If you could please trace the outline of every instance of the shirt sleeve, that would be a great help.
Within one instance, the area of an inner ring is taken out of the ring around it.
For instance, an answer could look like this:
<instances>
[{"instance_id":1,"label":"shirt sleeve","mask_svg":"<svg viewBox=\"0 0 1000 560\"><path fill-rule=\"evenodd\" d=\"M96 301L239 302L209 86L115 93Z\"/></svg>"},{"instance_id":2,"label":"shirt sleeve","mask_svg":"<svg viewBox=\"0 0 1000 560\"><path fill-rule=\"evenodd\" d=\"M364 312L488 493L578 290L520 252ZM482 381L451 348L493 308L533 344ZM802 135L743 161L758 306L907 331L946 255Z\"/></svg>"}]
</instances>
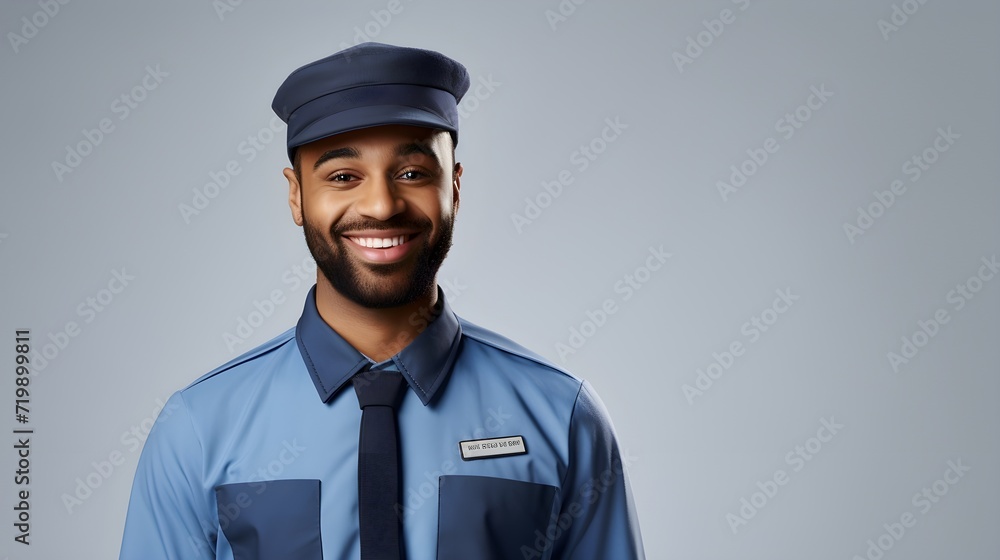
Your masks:
<instances>
[{"instance_id":1,"label":"shirt sleeve","mask_svg":"<svg viewBox=\"0 0 1000 560\"><path fill-rule=\"evenodd\" d=\"M140 457L133 483L119 560L198 560L215 558L216 522L211 509L213 504L210 493L203 490L199 475L203 470L204 453L201 440L196 432L188 409L180 392L176 392L168 399L149 433Z\"/></svg>"},{"instance_id":2,"label":"shirt sleeve","mask_svg":"<svg viewBox=\"0 0 1000 560\"><path fill-rule=\"evenodd\" d=\"M622 459L613 425L605 407L588 382L583 383L578 395L571 421L569 437L569 466L562 486L560 510L554 526L549 528L553 538L553 560L594 560L605 559L626 560L644 560L644 552L626 465Z\"/></svg>"}]
</instances>

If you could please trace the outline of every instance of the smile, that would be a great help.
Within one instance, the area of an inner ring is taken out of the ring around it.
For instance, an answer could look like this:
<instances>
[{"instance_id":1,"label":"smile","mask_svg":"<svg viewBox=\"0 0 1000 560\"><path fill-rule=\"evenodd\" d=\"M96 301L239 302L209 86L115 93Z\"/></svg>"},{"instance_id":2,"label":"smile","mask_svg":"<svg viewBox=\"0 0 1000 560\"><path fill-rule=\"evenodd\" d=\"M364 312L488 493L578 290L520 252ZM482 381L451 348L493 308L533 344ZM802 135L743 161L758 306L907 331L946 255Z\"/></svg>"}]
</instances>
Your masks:
<instances>
[{"instance_id":1,"label":"smile","mask_svg":"<svg viewBox=\"0 0 1000 560\"><path fill-rule=\"evenodd\" d=\"M397 246L405 243L410 236L404 235L397 235L399 236L381 238L375 237L348 237L349 240L360 246L368 248L388 248Z\"/></svg>"},{"instance_id":2,"label":"smile","mask_svg":"<svg viewBox=\"0 0 1000 560\"><path fill-rule=\"evenodd\" d=\"M385 232L396 234L383 237L376 232L366 233L366 235L343 235L350 241L349 246L360 256L367 261L377 263L389 263L402 260L413 251L417 244L415 240L420 237L420 233Z\"/></svg>"}]
</instances>

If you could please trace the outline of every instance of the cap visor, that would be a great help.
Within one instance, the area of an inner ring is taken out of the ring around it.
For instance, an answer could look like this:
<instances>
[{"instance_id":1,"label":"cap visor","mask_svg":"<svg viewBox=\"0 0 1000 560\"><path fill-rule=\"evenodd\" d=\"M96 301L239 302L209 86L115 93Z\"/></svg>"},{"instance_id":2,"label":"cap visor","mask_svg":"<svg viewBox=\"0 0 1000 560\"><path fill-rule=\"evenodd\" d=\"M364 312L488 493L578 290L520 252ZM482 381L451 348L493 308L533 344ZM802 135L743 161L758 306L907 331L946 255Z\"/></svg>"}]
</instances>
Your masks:
<instances>
[{"instance_id":1,"label":"cap visor","mask_svg":"<svg viewBox=\"0 0 1000 560\"><path fill-rule=\"evenodd\" d=\"M288 150L324 138L355 130L386 125L409 125L443 129L455 133L455 128L443 118L430 112L410 107L394 105L382 105L355 108L324 117L306 127L288 141Z\"/></svg>"}]
</instances>

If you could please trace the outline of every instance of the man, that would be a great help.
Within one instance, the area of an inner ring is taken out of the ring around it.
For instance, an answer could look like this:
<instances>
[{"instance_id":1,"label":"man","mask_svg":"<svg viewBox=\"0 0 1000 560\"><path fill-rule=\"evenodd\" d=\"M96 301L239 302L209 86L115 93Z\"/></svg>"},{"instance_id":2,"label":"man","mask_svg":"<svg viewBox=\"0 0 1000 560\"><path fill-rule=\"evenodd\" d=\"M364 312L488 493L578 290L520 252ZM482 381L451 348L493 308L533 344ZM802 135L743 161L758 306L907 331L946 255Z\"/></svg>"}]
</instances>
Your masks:
<instances>
[{"instance_id":1,"label":"man","mask_svg":"<svg viewBox=\"0 0 1000 560\"><path fill-rule=\"evenodd\" d=\"M458 62L432 51L365 42L298 69L280 87L271 106L288 125L288 155L294 167L285 169L292 217L302 228L319 271L296 327L216 369L173 395L149 436L137 467L120 558L128 560L179 559L504 559L519 558L628 560L644 556L625 468L608 415L590 386L508 339L456 317L434 279L451 245L463 169L453 153L458 139L457 105L470 85L467 70Z\"/></svg>"}]
</instances>

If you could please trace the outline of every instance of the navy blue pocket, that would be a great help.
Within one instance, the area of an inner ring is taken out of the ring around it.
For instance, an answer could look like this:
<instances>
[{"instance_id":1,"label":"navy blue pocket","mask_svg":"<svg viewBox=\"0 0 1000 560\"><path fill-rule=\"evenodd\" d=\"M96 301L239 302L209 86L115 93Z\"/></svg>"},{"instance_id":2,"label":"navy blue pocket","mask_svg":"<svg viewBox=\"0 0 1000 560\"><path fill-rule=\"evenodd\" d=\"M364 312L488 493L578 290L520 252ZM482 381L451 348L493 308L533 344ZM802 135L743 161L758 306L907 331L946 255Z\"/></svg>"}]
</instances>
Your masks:
<instances>
[{"instance_id":1,"label":"navy blue pocket","mask_svg":"<svg viewBox=\"0 0 1000 560\"><path fill-rule=\"evenodd\" d=\"M438 560L502 560L522 558L522 547L532 548L537 537L536 531L544 535L552 518L557 489L553 486L501 478L477 476L443 475L439 479Z\"/></svg>"},{"instance_id":2,"label":"navy blue pocket","mask_svg":"<svg viewBox=\"0 0 1000 560\"><path fill-rule=\"evenodd\" d=\"M293 479L224 484L216 488L216 495L220 526L231 546L235 560L270 560L277 559L322 560L322 549L320 527L320 480Z\"/></svg>"}]
</instances>

